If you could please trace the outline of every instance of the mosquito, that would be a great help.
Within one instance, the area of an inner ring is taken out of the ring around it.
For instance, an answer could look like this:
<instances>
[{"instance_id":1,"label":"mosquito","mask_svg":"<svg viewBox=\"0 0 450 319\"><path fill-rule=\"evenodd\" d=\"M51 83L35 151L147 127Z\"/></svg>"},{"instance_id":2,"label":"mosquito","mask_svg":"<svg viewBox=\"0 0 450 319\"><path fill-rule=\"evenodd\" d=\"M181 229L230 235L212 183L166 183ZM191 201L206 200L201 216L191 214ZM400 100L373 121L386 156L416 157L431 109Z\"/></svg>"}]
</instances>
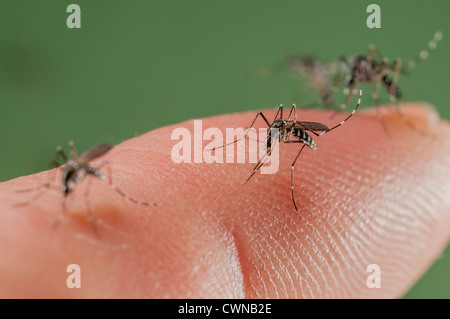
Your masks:
<instances>
[{"instance_id":1,"label":"mosquito","mask_svg":"<svg viewBox=\"0 0 450 319\"><path fill-rule=\"evenodd\" d=\"M402 61L399 57L393 63L389 63L387 58L380 59L381 55L373 43L369 48L367 55L361 55L348 59L344 57L339 59L347 67L350 72L345 79L346 88L343 90L346 97L345 101L339 107L344 110L346 106L353 97L360 83L375 83L375 87L372 93L376 105L380 105L379 92L381 85L388 91L391 103L396 106L396 111L405 123L413 129L422 133L418 128L413 125L401 111L396 101L404 96L398 85L398 80L400 73L408 73L406 69L402 69ZM407 63L408 69L412 69L420 62L428 58L430 51L435 49L443 36L442 32L436 32L432 40L430 40L426 49L421 51L418 56ZM387 128L377 106L377 115L385 131L389 135Z\"/></svg>"},{"instance_id":2,"label":"mosquito","mask_svg":"<svg viewBox=\"0 0 450 319\"><path fill-rule=\"evenodd\" d=\"M342 63L328 63L322 62L312 56L308 55L303 57L293 56L287 58L286 62L292 70L300 74L315 88L320 99L319 103L321 103L329 110L338 110L333 95L337 88L337 83L342 82L341 76L343 67Z\"/></svg>"},{"instance_id":3,"label":"mosquito","mask_svg":"<svg viewBox=\"0 0 450 319\"><path fill-rule=\"evenodd\" d=\"M258 118L261 117L268 127L268 134L264 141L264 152L260 159L255 166L251 174L244 183L244 186L250 180L269 158L275 146L276 142L294 144L294 143L303 144L300 149L291 166L291 195L294 207L297 212L299 210L294 198L294 166L306 145L311 149L316 150L317 146L314 140L308 132L312 133L317 137L321 136L341 126L354 115L361 102L362 94L361 89L359 98L356 106L350 114L341 122L331 128L321 123L313 122L297 121L296 104L292 105L287 119L283 119L283 105L280 105L273 121L270 123L262 112L258 112L252 123L243 136L230 143L228 143L208 150L213 151L216 149L226 147L235 143L245 138L249 133ZM293 120L290 119L293 115Z\"/></svg>"},{"instance_id":4,"label":"mosquito","mask_svg":"<svg viewBox=\"0 0 450 319\"><path fill-rule=\"evenodd\" d=\"M73 142L69 142L70 152L70 158L67 157L63 149L59 145L56 149L56 158L50 164L54 168L58 167L62 171L61 178L62 183L59 189L63 196L62 204L63 208L62 212L54 223L52 228L56 229L64 218L67 211L66 206L66 202L68 195L72 193L76 184L80 183L86 176L92 176L104 181L107 178L100 168L104 163L97 167L90 165L90 162L103 156L112 150L113 146L110 144L102 144L97 146L78 155L75 146ZM22 193L36 191L40 191L29 201L16 204L15 206L26 206L34 202L44 195L47 190L52 189L55 175L48 182L37 187L28 189L18 190L17 193ZM108 182L109 186L126 199L136 204L146 206L157 206L158 204L139 201L129 196L125 193L113 183L110 167L108 165ZM92 225L95 232L98 235L93 214L88 200L88 196L92 180L89 180L84 193L85 203L87 208L89 221ZM63 164L59 164L62 158Z\"/></svg>"}]
</instances>

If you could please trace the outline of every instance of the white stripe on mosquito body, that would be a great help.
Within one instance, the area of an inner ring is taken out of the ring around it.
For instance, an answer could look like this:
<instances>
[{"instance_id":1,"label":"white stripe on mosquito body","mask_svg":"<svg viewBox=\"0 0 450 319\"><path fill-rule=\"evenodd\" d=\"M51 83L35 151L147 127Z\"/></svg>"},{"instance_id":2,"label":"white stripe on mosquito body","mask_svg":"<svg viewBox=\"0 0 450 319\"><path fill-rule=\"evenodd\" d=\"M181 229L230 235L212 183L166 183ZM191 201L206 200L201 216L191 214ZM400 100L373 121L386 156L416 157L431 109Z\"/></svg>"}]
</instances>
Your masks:
<instances>
[{"instance_id":1,"label":"white stripe on mosquito body","mask_svg":"<svg viewBox=\"0 0 450 319\"><path fill-rule=\"evenodd\" d=\"M317 150L317 146L314 140L309 133L311 133L317 136L321 136L341 126L354 115L361 102L362 92L360 89L360 95L357 104L354 109L346 119L338 124L330 128L324 124L315 122L311 122L297 121L296 106L292 105L287 119L282 118L284 109L282 104L278 109L273 121L269 122L266 117L262 112L258 112L244 136L230 143L219 146L217 148L225 147L233 144L247 137L249 131L260 116L268 127L268 133L264 142L266 150L253 169L251 174L244 183L245 184L249 181L270 157L277 142L282 143L287 143L292 144L297 143L302 145L295 159L291 165L291 195L294 207L298 211L294 195L294 166L305 146L313 150ZM294 120L290 120L293 115Z\"/></svg>"}]
</instances>

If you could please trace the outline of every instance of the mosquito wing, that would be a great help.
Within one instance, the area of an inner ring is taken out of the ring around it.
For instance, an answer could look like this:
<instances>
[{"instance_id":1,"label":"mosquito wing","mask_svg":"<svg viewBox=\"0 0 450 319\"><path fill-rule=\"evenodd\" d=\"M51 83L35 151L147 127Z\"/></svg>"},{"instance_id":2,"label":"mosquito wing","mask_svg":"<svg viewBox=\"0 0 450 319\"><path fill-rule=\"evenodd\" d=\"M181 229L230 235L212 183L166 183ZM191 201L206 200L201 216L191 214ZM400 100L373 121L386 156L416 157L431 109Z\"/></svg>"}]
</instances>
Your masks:
<instances>
[{"instance_id":1,"label":"mosquito wing","mask_svg":"<svg viewBox=\"0 0 450 319\"><path fill-rule=\"evenodd\" d=\"M85 164L105 154L113 148L114 147L110 144L102 144L89 150L81 154L77 159L80 164Z\"/></svg>"},{"instance_id":2,"label":"mosquito wing","mask_svg":"<svg viewBox=\"0 0 450 319\"><path fill-rule=\"evenodd\" d=\"M300 121L295 123L295 127L303 130L316 131L325 131L329 130L328 126L325 125L321 123L313 122L300 122Z\"/></svg>"}]
</instances>

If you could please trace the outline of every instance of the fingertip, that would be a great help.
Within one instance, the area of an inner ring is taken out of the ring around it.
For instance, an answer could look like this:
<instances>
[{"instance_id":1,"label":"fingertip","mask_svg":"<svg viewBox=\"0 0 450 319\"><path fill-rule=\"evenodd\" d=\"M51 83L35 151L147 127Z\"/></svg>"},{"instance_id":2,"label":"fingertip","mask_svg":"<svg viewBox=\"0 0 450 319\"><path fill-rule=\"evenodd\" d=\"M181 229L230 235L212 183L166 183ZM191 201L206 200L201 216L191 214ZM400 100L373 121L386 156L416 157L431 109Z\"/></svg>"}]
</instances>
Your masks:
<instances>
[{"instance_id":1,"label":"fingertip","mask_svg":"<svg viewBox=\"0 0 450 319\"><path fill-rule=\"evenodd\" d=\"M396 105L383 105L366 108L357 112L361 115L366 116L377 116L377 112L381 112L382 116L388 118L393 119L397 117L397 120L401 121L397 113L400 112L404 115L410 120L422 126L431 128L439 122L441 121L439 114L434 106L428 103L424 102L415 102L413 103L404 103Z\"/></svg>"},{"instance_id":2,"label":"fingertip","mask_svg":"<svg viewBox=\"0 0 450 319\"><path fill-rule=\"evenodd\" d=\"M106 182L97 181L90 195L93 210L99 224L100 240L95 240L80 199L58 230L53 233L49 226L60 210L60 196L49 195L29 213L35 223L40 213L48 218L39 222L40 232L28 233L28 241L22 243L22 251L38 234L50 253L58 251L52 239L70 247L61 258L52 259L54 270L68 262L68 257L75 256L83 261L83 269L92 269L87 285L98 286L97 295L119 296L185 298L216 298L385 297L400 297L430 264L445 244L449 234L448 219L449 204L448 155L442 148L442 143L432 143L424 136L411 136L412 132L390 108L382 110L393 137L388 137L381 128L375 109L359 112L340 128L317 139L318 151L304 153L296 166L294 178L296 211L290 195L290 166L298 151L295 145L281 145L279 171L274 174L256 174L245 187L240 185L248 176L254 163L175 163L171 157L171 149L177 141L171 140L171 132L180 126L195 135L195 124L190 121L159 129L127 141L114 148L108 159L112 162L115 183L133 197L143 201L158 203L155 207L139 206L116 194ZM215 127L225 132L226 128L247 127L256 115L256 111L202 119L203 129ZM400 106L408 118L433 130L441 121L431 106L421 103ZM384 286L376 291L367 287L367 264L381 265ZM330 112L300 110L299 120L312 121L333 125L343 119L329 119ZM45 179L43 174L22 180L25 187ZM449 139L450 130L443 129L443 139ZM277 110L262 111L270 118ZM27 261L39 264L37 255ZM56 290L68 296L67 290ZM411 241L418 244L411 250ZM17 278L24 274L17 271Z\"/></svg>"}]
</instances>

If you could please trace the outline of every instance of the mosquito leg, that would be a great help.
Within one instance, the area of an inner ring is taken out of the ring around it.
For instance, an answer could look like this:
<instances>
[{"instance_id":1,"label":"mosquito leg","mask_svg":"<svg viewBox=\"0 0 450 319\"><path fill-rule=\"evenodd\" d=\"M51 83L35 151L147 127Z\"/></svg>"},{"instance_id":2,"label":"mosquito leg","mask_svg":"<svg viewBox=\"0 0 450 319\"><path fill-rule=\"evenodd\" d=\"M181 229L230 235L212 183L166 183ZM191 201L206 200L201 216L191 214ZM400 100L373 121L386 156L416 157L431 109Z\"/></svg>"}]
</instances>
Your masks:
<instances>
[{"instance_id":1,"label":"mosquito leg","mask_svg":"<svg viewBox=\"0 0 450 319\"><path fill-rule=\"evenodd\" d=\"M376 113L377 117L383 129L389 138L390 136L391 138L391 134L390 134L386 124L381 113L380 105L378 104L375 105Z\"/></svg>"},{"instance_id":2,"label":"mosquito leg","mask_svg":"<svg viewBox=\"0 0 450 319\"><path fill-rule=\"evenodd\" d=\"M395 65L394 73L393 78L392 84L390 88L389 92L391 103L397 103L397 98L396 94L399 76L401 69L402 62L401 59L397 59Z\"/></svg>"},{"instance_id":3,"label":"mosquito leg","mask_svg":"<svg viewBox=\"0 0 450 319\"><path fill-rule=\"evenodd\" d=\"M346 118L340 123L331 128L326 131L323 132L318 135L321 136L333 130L342 125L349 119L354 115L361 102L362 94L362 90L360 90L360 94L357 105L356 106L349 116Z\"/></svg>"},{"instance_id":4,"label":"mosquito leg","mask_svg":"<svg viewBox=\"0 0 450 319\"><path fill-rule=\"evenodd\" d=\"M270 156L269 154L267 150L255 166L252 173L247 179L244 183L244 185L249 181L262 166L266 163L269 158L270 160ZM274 141L274 145L271 146L271 148L273 148L278 139L277 138L273 138L272 141Z\"/></svg>"},{"instance_id":5,"label":"mosquito leg","mask_svg":"<svg viewBox=\"0 0 450 319\"><path fill-rule=\"evenodd\" d=\"M70 151L70 155L72 159L76 159L78 157L77 154L77 153L74 142L72 141L69 142Z\"/></svg>"},{"instance_id":6,"label":"mosquito leg","mask_svg":"<svg viewBox=\"0 0 450 319\"><path fill-rule=\"evenodd\" d=\"M345 96L346 94L346 99L343 101L345 102L340 105L340 110L345 110L348 104L353 97L354 97L355 93L355 89L353 85L349 85L344 91Z\"/></svg>"},{"instance_id":7,"label":"mosquito leg","mask_svg":"<svg viewBox=\"0 0 450 319\"><path fill-rule=\"evenodd\" d=\"M374 44L370 44L368 50L368 54L375 60L379 60L377 59L383 60L381 52L378 50Z\"/></svg>"},{"instance_id":8,"label":"mosquito leg","mask_svg":"<svg viewBox=\"0 0 450 319\"><path fill-rule=\"evenodd\" d=\"M54 223L53 222L52 229L54 229L55 230L61 223L64 219L67 212L66 201L66 196L63 197L62 206L62 211L58 216Z\"/></svg>"},{"instance_id":9,"label":"mosquito leg","mask_svg":"<svg viewBox=\"0 0 450 319\"><path fill-rule=\"evenodd\" d=\"M291 138L294 127L297 121L297 117L296 106L297 105L293 104L290 111L287 121L289 121L291 117L291 116L293 112L294 119L293 123L292 128L289 133L289 139Z\"/></svg>"},{"instance_id":10,"label":"mosquito leg","mask_svg":"<svg viewBox=\"0 0 450 319\"><path fill-rule=\"evenodd\" d=\"M344 89L344 93L346 97L343 103L340 105L338 110L334 112L333 113L330 117L330 119L332 119L337 115L346 109L347 106L351 99L354 97L355 93L354 91L355 91L354 85L350 85Z\"/></svg>"},{"instance_id":11,"label":"mosquito leg","mask_svg":"<svg viewBox=\"0 0 450 319\"><path fill-rule=\"evenodd\" d=\"M279 115L281 120L282 118L283 120L283 110L284 108L282 104L279 107L277 112L274 118L273 122L275 122L277 119ZM270 124L266 121L268 126L270 127ZM259 113L261 113L260 111Z\"/></svg>"},{"instance_id":12,"label":"mosquito leg","mask_svg":"<svg viewBox=\"0 0 450 319\"><path fill-rule=\"evenodd\" d=\"M61 157L64 163L68 161L68 159L64 151L61 146L58 146L56 149L56 157L54 162L58 163L58 156ZM59 167L59 164L58 165Z\"/></svg>"},{"instance_id":13,"label":"mosquito leg","mask_svg":"<svg viewBox=\"0 0 450 319\"><path fill-rule=\"evenodd\" d=\"M427 59L431 51L435 49L442 38L443 37L443 33L441 31L437 31L434 35L432 40L429 41L426 49L420 51L418 55L414 58L409 61L407 65L409 69L412 69L416 67L416 65L423 61Z\"/></svg>"},{"instance_id":14,"label":"mosquito leg","mask_svg":"<svg viewBox=\"0 0 450 319\"><path fill-rule=\"evenodd\" d=\"M13 205L13 207L24 207L29 205L33 203L43 196L46 192L48 189L59 191L59 188L52 188L55 180L56 175L56 171L48 171L48 180L47 182L36 187L34 187L26 189L17 190L14 192L21 193L26 193L35 191L39 191L38 193L33 196L30 200L24 202L20 202Z\"/></svg>"},{"instance_id":15,"label":"mosquito leg","mask_svg":"<svg viewBox=\"0 0 450 319\"><path fill-rule=\"evenodd\" d=\"M422 135L426 137L431 137L435 138L435 136L429 134L429 133L422 130L412 123L408 118L401 110L400 106L398 104L394 104L394 107L397 113L404 123L413 130Z\"/></svg>"},{"instance_id":16,"label":"mosquito leg","mask_svg":"<svg viewBox=\"0 0 450 319\"><path fill-rule=\"evenodd\" d=\"M247 184L247 183L255 174L266 162L266 161L271 157L266 154L265 153L255 166L252 173L243 184L243 185Z\"/></svg>"},{"instance_id":17,"label":"mosquito leg","mask_svg":"<svg viewBox=\"0 0 450 319\"><path fill-rule=\"evenodd\" d=\"M84 195L85 203L87 210L88 215L88 219L91 224L93 229L96 236L97 237L99 237L99 233L97 227L95 223L95 219L89 202L89 197L88 199L90 189L92 185L93 179L89 179L87 182L87 185L85 189Z\"/></svg>"},{"instance_id":18,"label":"mosquito leg","mask_svg":"<svg viewBox=\"0 0 450 319\"><path fill-rule=\"evenodd\" d=\"M306 145L304 143L296 157L291 166L291 195L294 206L296 211L298 212L298 208L295 201L294 192L294 168L295 164L301 153ZM302 141L297 141L300 142Z\"/></svg>"},{"instance_id":19,"label":"mosquito leg","mask_svg":"<svg viewBox=\"0 0 450 319\"><path fill-rule=\"evenodd\" d=\"M230 143L225 144L221 146L215 147L211 149L208 149L208 151L212 151L216 149L225 147L233 144L245 138L248 134L259 116L263 118L263 119L269 128L270 126L270 124L267 119L262 112L258 112L258 113L248 129L247 130L245 134L240 138ZM281 111L279 110L283 108L282 107L281 105L277 113Z\"/></svg>"},{"instance_id":20,"label":"mosquito leg","mask_svg":"<svg viewBox=\"0 0 450 319\"><path fill-rule=\"evenodd\" d=\"M338 59L338 61L334 63L333 64L333 72L332 72L334 75L331 82L332 84L332 89L335 90L341 85L345 78L343 74L344 73L344 69L348 69L348 71L351 67L349 62L346 57L342 56Z\"/></svg>"},{"instance_id":21,"label":"mosquito leg","mask_svg":"<svg viewBox=\"0 0 450 319\"><path fill-rule=\"evenodd\" d=\"M376 105L380 104L379 94L380 86L381 88L381 83L380 81L376 81L374 91L373 89L372 96Z\"/></svg>"},{"instance_id":22,"label":"mosquito leg","mask_svg":"<svg viewBox=\"0 0 450 319\"><path fill-rule=\"evenodd\" d=\"M391 137L391 136L387 128L387 126L385 122L381 113L380 106L379 91L381 86L381 82L379 81L377 81L375 85L375 88L373 92L372 91L372 96L374 100L375 104L376 112L377 117L383 129L387 135L387 136Z\"/></svg>"},{"instance_id":23,"label":"mosquito leg","mask_svg":"<svg viewBox=\"0 0 450 319\"><path fill-rule=\"evenodd\" d=\"M393 104L397 113L405 124L415 131L422 135L426 136L430 135L424 131L420 129L411 122L405 115L401 110L400 106L398 105L397 100L395 95L395 91L397 87L398 78L400 73L401 67L401 60L397 58L393 79L393 85L391 86L390 93L391 101Z\"/></svg>"},{"instance_id":24,"label":"mosquito leg","mask_svg":"<svg viewBox=\"0 0 450 319\"><path fill-rule=\"evenodd\" d=\"M107 168L108 172L108 180L109 186L124 198L127 200L139 205L146 206L160 206L156 203L152 203L139 201L130 196L124 192L113 183L112 174L112 170L110 166L108 164Z\"/></svg>"},{"instance_id":25,"label":"mosquito leg","mask_svg":"<svg viewBox=\"0 0 450 319\"><path fill-rule=\"evenodd\" d=\"M288 121L289 121L293 113L294 119L294 123L295 123L297 119L296 106L294 103L291 107L287 120Z\"/></svg>"},{"instance_id":26,"label":"mosquito leg","mask_svg":"<svg viewBox=\"0 0 450 319\"><path fill-rule=\"evenodd\" d=\"M16 191L17 192L19 193L40 190L40 191L29 200L24 202L20 202L12 205L14 206L12 207L24 207L29 205L35 202L39 199L45 194L47 190L51 189L52 185L50 184L45 184L35 188ZM52 189L57 191L60 189Z\"/></svg>"},{"instance_id":27,"label":"mosquito leg","mask_svg":"<svg viewBox=\"0 0 450 319\"><path fill-rule=\"evenodd\" d=\"M51 161L50 161L49 165L49 169L53 169L59 167L60 165L58 161L54 160L53 160Z\"/></svg>"}]
</instances>

